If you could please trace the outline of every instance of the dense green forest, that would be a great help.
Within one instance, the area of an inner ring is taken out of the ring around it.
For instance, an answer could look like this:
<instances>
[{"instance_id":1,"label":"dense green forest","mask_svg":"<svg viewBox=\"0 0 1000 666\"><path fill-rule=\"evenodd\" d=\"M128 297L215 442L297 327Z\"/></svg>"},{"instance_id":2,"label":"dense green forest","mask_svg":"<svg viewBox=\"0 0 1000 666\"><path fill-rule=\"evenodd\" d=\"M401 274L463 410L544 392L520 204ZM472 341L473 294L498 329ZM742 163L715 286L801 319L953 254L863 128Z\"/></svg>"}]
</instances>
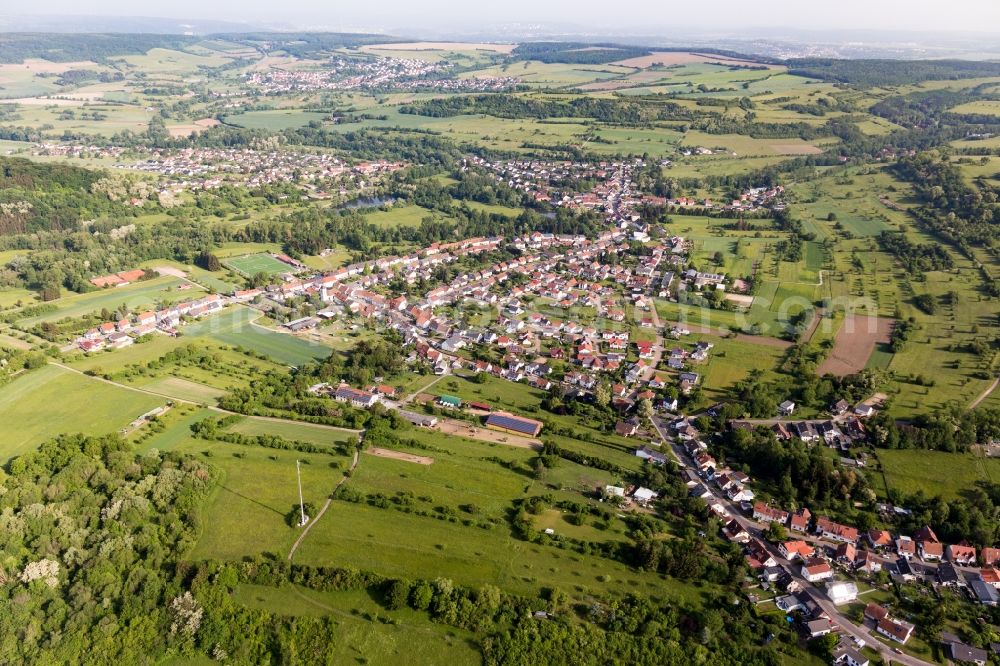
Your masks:
<instances>
[{"instance_id":1,"label":"dense green forest","mask_svg":"<svg viewBox=\"0 0 1000 666\"><path fill-rule=\"evenodd\" d=\"M1 33L0 38L0 63L19 63L26 59L44 59L55 62L92 61L101 62L111 57L143 54L154 48L178 49L195 43L202 38L191 36L155 34L102 34L98 33L76 34L50 33Z\"/></svg>"},{"instance_id":2,"label":"dense green forest","mask_svg":"<svg viewBox=\"0 0 1000 666\"><path fill-rule=\"evenodd\" d=\"M647 100L643 102L577 97L567 100L544 100L512 95L478 95L476 96L448 97L400 107L400 113L439 117L450 117L459 115L483 114L506 119L533 118L539 119L558 118L586 118L604 122L628 125L642 124L660 120L683 119L691 120L695 114L674 103L662 101L654 102Z\"/></svg>"},{"instance_id":3,"label":"dense green forest","mask_svg":"<svg viewBox=\"0 0 1000 666\"><path fill-rule=\"evenodd\" d=\"M923 81L971 78L1000 75L1000 63L968 60L915 60L796 58L785 61L790 74L865 87L885 87L918 83Z\"/></svg>"},{"instance_id":4,"label":"dense green forest","mask_svg":"<svg viewBox=\"0 0 1000 666\"><path fill-rule=\"evenodd\" d=\"M0 624L0 660L8 663L79 662L84 654L92 663L149 663L188 640L194 611L175 572L180 556L193 544L199 530L198 506L215 480L212 470L186 456L151 453L140 456L117 435L96 437L63 436L8 464L0 506L3 517L0 604L5 621Z\"/></svg>"},{"instance_id":5,"label":"dense green forest","mask_svg":"<svg viewBox=\"0 0 1000 666\"><path fill-rule=\"evenodd\" d=\"M41 164L20 158L0 157L0 235L17 234L74 228L79 222L96 216L113 214L125 218L132 214L123 202L112 200L97 184L108 177L104 172L57 164Z\"/></svg>"},{"instance_id":6,"label":"dense green forest","mask_svg":"<svg viewBox=\"0 0 1000 666\"><path fill-rule=\"evenodd\" d=\"M602 64L634 57L647 55L651 52L648 48L605 43L597 44L578 42L529 42L518 45L512 53L513 57L520 60L532 60L548 63L587 64Z\"/></svg>"}]
</instances>

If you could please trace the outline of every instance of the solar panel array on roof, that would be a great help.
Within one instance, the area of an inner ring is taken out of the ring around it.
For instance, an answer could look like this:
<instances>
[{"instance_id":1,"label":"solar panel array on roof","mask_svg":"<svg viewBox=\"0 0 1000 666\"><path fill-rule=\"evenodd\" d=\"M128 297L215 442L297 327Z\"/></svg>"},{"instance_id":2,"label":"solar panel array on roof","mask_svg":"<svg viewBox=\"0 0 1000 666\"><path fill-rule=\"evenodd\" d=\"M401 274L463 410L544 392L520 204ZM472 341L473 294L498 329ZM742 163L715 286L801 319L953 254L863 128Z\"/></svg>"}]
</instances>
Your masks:
<instances>
[{"instance_id":1,"label":"solar panel array on roof","mask_svg":"<svg viewBox=\"0 0 1000 666\"><path fill-rule=\"evenodd\" d=\"M531 436L535 436L541 428L541 424L536 421L528 419L524 419L510 415L498 414L491 414L486 421L487 425L501 428L525 434Z\"/></svg>"}]
</instances>

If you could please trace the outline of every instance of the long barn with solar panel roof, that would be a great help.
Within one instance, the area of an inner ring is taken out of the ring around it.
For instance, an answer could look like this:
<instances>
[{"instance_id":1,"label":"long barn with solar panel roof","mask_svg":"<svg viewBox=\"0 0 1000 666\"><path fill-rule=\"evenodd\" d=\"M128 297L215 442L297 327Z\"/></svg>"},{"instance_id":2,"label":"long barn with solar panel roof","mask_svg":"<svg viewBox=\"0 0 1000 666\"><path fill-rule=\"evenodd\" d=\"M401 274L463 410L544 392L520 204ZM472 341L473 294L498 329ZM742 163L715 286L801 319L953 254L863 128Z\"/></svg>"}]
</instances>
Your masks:
<instances>
[{"instance_id":1,"label":"long barn with solar panel roof","mask_svg":"<svg viewBox=\"0 0 1000 666\"><path fill-rule=\"evenodd\" d=\"M486 425L489 427L525 436L536 437L540 432L543 426L542 422L535 420L516 416L506 413L497 412L490 414L486 421Z\"/></svg>"}]
</instances>

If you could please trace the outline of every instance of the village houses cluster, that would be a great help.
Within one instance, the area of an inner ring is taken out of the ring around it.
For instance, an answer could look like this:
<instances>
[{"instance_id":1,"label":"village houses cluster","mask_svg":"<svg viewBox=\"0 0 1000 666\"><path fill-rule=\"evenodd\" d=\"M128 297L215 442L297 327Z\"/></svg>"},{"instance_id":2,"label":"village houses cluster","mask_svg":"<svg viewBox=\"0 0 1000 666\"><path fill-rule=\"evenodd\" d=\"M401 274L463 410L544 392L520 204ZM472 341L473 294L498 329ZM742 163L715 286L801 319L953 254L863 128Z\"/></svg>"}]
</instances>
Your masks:
<instances>
[{"instance_id":1,"label":"village houses cluster","mask_svg":"<svg viewBox=\"0 0 1000 666\"><path fill-rule=\"evenodd\" d=\"M312 199L355 196L372 186L377 176L394 172L404 167L404 163L381 160L363 161L352 165L329 153L238 148L193 147L180 149L103 147L66 143L38 143L32 149L32 155L55 157L82 157L114 159L113 168L124 171L135 171L158 175L160 197L176 195L184 191L210 190L226 185L256 187L284 183L296 184ZM135 198L133 204L140 205L144 202Z\"/></svg>"},{"instance_id":2,"label":"village houses cluster","mask_svg":"<svg viewBox=\"0 0 1000 666\"><path fill-rule=\"evenodd\" d=\"M674 396L692 391L701 378L692 366L709 358L713 345L707 342L669 348L663 333L679 338L690 333L679 323L664 331L654 313L652 298L671 294L675 280L690 289L711 287L715 278L696 272L671 273L669 258L684 254L685 240L676 237L649 243L644 254L631 257L628 231L613 227L591 240L583 236L536 233L514 238L479 237L431 245L407 255L383 257L304 277L307 267L289 257L277 256L290 270L266 288L238 290L229 296L214 295L106 323L84 335L77 343L86 351L125 345L134 337L158 330L171 335L182 319L218 311L228 303L280 304L303 295L324 305L315 315L283 324L293 332L315 327L323 320L350 315L371 319L400 333L414 361L421 360L441 375L459 367L548 390L554 384L552 361L572 364L560 380L566 389L581 395L594 392L604 373L617 373L610 386L612 406L622 415L615 432L624 437L636 437L644 422L636 416L640 401L656 400L659 414L677 413L678 400L659 390L673 384ZM745 546L747 560L765 585L781 591L776 603L787 612L802 611L804 632L816 637L837 627L803 586L823 584L825 596L837 605L855 600L859 590L851 578L886 571L903 582L924 578L938 585L967 589L970 598L991 606L1000 602L1000 549L977 550L965 543L942 544L928 527L909 537L873 529L864 533L803 508L790 512L759 501L745 472L719 467L690 417L670 421L668 443L679 445L693 463L681 470L691 495L703 499L724 524L723 536ZM838 400L828 420L780 421L772 426L777 436L844 447L866 436L863 420L875 412L870 400L853 406ZM388 386L359 387L321 385L313 391L363 409L396 395ZM505 247L518 250L515 256L458 275L443 285L433 280L435 269L465 257L487 253ZM499 411L488 415L487 426L530 437L537 436L543 423ZM905 621L870 607L874 629L890 640L906 643L915 628ZM645 507L656 501L656 493L645 488L608 487L603 496ZM778 522L792 536L771 546L749 533L748 520L759 528ZM410 286L424 279L436 284L418 299L391 292L390 285L400 279ZM498 314L487 324L472 327L463 323L462 304ZM668 461L659 446L643 445L636 448L636 455L658 466ZM495 349L502 360L496 364L459 351L477 345ZM142 277L136 271L95 278L102 286L120 285ZM596 312L604 323L601 328L572 319L576 306ZM420 425L434 425L435 417L406 412L405 417ZM653 341L633 338L632 322L638 330L649 329ZM460 406L458 398L443 396L438 401L445 408ZM782 404L782 416L791 416L795 405ZM535 302L545 302L548 315L534 309ZM554 309L568 313L563 319L551 316ZM747 517L733 515L733 504ZM754 427L737 421L732 427ZM840 645L841 655L853 647Z\"/></svg>"},{"instance_id":3,"label":"village houses cluster","mask_svg":"<svg viewBox=\"0 0 1000 666\"><path fill-rule=\"evenodd\" d=\"M210 294L196 300L180 302L160 310L129 314L115 321L105 322L87 331L75 340L75 345L85 352L93 352L105 349L120 349L133 344L137 338L154 333L174 336L185 319L194 319L221 311L225 304L225 298L217 294Z\"/></svg>"},{"instance_id":4,"label":"village houses cluster","mask_svg":"<svg viewBox=\"0 0 1000 666\"><path fill-rule=\"evenodd\" d=\"M739 196L725 203L683 196L668 198L639 192L635 180L635 170L646 165L642 159L594 162L569 160L560 162L523 159L497 160L471 156L466 159L465 168L476 167L492 172L497 181L530 196L536 201L573 209L602 210L608 223L620 225L631 223L640 240L645 240L645 228L636 209L644 205L681 209L703 209L707 214L716 211L734 211L751 212L763 208L778 210L785 208L781 198L784 193L784 186L746 188Z\"/></svg>"},{"instance_id":5,"label":"village houses cluster","mask_svg":"<svg viewBox=\"0 0 1000 666\"><path fill-rule=\"evenodd\" d=\"M250 72L245 75L245 82L259 92L269 96L291 93L343 90L424 89L446 91L488 92L508 90L517 85L519 80L513 77L501 76L454 78L447 75L451 67L445 62L434 63L422 60L397 58L378 58L370 59L333 57L322 68L300 69L274 69Z\"/></svg>"},{"instance_id":6,"label":"village houses cluster","mask_svg":"<svg viewBox=\"0 0 1000 666\"><path fill-rule=\"evenodd\" d=\"M791 511L772 506L756 498L748 474L719 466L690 418L681 417L670 422L670 438L686 455L691 465L682 464L681 474L692 496L704 500L710 511L723 522L722 534L727 540L743 545L747 563L757 575L762 587L776 591L775 603L783 612L799 614L802 631L811 639L840 629L807 588L822 585L823 595L836 606L857 601L860 591L854 580L861 576L872 577L884 571L902 584L917 581L962 590L969 600L989 606L1000 605L1000 548L977 549L967 543L943 544L928 526L911 535L894 535L877 527L865 531L810 512L806 507ZM905 644L914 632L914 625L875 604L868 604L864 615L871 629L893 643ZM865 664L868 660L860 655L860 645L843 636L833 655L835 664ZM770 544L751 534L750 528L761 531L773 524L782 526L786 538ZM668 455L651 446L640 446L635 455L654 465L664 465ZM957 654L986 654L980 649L963 644L957 639L944 641L946 649ZM850 418L872 415L863 402ZM892 513L906 513L904 508L882 505L879 509ZM847 412L847 406L838 402L830 410Z\"/></svg>"},{"instance_id":7,"label":"village houses cluster","mask_svg":"<svg viewBox=\"0 0 1000 666\"><path fill-rule=\"evenodd\" d=\"M316 198L330 198L330 185L338 188L337 194L344 196L370 185L365 180L384 173L391 173L402 168L404 164L380 160L349 165L333 155L322 153L303 153L274 150L207 148L187 148L183 149L150 150L145 158L132 163L116 162L115 168L156 174L162 177L161 189L175 193L187 190L214 189L225 184L257 187L281 183L294 183L303 188L309 196ZM356 181L352 183L344 179L345 174Z\"/></svg>"}]
</instances>

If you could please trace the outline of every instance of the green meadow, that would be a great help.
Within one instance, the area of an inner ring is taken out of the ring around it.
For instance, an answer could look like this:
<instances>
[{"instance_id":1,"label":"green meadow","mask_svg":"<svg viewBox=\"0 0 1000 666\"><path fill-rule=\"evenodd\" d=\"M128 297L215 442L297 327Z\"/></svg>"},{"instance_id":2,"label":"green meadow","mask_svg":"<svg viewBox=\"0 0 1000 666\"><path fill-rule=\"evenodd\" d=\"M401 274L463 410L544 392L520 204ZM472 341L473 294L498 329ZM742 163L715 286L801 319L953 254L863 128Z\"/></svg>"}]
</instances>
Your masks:
<instances>
[{"instance_id":1,"label":"green meadow","mask_svg":"<svg viewBox=\"0 0 1000 666\"><path fill-rule=\"evenodd\" d=\"M20 319L17 323L22 326L32 326L38 323L57 320L68 317L79 317L106 309L112 311L123 304L131 311L140 311L154 307L158 304L169 304L182 301L199 299L204 293L196 288L182 290L177 287L190 284L175 277L160 277L119 287L110 287L81 294L69 295L52 302L57 311Z\"/></svg>"},{"instance_id":2,"label":"green meadow","mask_svg":"<svg viewBox=\"0 0 1000 666\"><path fill-rule=\"evenodd\" d=\"M940 495L945 499L954 498L981 483L997 483L1000 479L1000 459L985 458L971 454L964 454L919 450L879 450L877 456L888 487L909 494L921 491L928 495ZM882 484L875 484L876 489L882 489Z\"/></svg>"},{"instance_id":3,"label":"green meadow","mask_svg":"<svg viewBox=\"0 0 1000 666\"><path fill-rule=\"evenodd\" d=\"M228 345L241 347L264 354L275 361L289 365L298 365L308 361L326 358L330 353L330 348L317 343L265 328L253 322L260 316L257 312L241 306L230 306L225 312L203 319L184 328L184 336L203 337Z\"/></svg>"},{"instance_id":4,"label":"green meadow","mask_svg":"<svg viewBox=\"0 0 1000 666\"><path fill-rule=\"evenodd\" d=\"M104 434L116 431L126 426L138 416L167 403L166 399L133 391L90 378L56 366L51 365L26 373L0 388L0 431L3 444L0 448L0 458L5 460L29 451L43 442L61 434Z\"/></svg>"}]
</instances>

